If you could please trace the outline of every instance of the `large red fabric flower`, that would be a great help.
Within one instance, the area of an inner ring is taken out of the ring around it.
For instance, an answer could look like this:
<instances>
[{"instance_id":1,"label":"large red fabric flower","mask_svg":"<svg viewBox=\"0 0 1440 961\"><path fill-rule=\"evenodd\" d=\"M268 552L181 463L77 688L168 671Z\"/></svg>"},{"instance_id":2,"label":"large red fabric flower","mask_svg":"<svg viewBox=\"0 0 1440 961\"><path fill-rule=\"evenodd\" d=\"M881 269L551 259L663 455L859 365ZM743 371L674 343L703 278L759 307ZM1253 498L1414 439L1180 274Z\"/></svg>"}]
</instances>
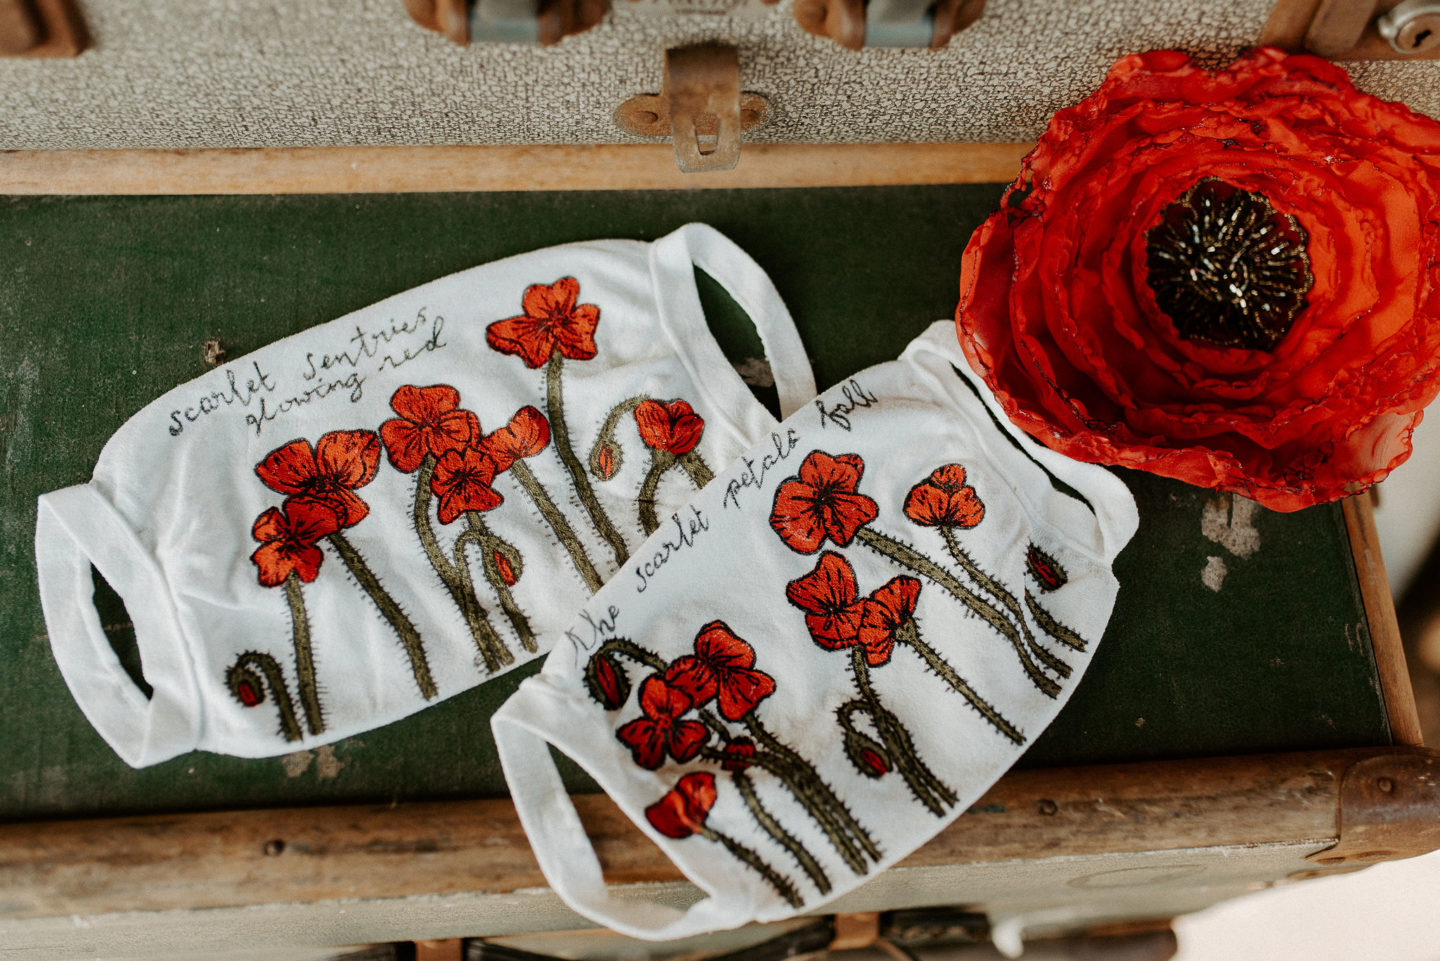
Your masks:
<instances>
[{"instance_id":1,"label":"large red fabric flower","mask_svg":"<svg viewBox=\"0 0 1440 961\"><path fill-rule=\"evenodd\" d=\"M321 539L340 530L341 524L337 512L324 502L295 498L286 501L282 510L272 507L264 511L253 524L251 536L262 545L250 556L258 569L259 584L269 587L279 586L294 572L304 583L315 581L323 559L323 553L316 543Z\"/></svg>"},{"instance_id":2,"label":"large red fabric flower","mask_svg":"<svg viewBox=\"0 0 1440 961\"><path fill-rule=\"evenodd\" d=\"M1056 115L995 214L974 234L964 255L957 323L965 352L1013 421L1046 444L1075 458L1132 467L1249 496L1276 510L1294 510L1368 487L1409 456L1411 432L1440 382L1440 123L1358 92L1341 69L1317 58L1258 48L1219 72L1207 73L1173 50L1122 58L1095 95Z\"/></svg>"},{"instance_id":3,"label":"large red fabric flower","mask_svg":"<svg viewBox=\"0 0 1440 961\"><path fill-rule=\"evenodd\" d=\"M650 824L664 836L674 839L683 839L701 832L717 797L714 774L707 772L692 772L681 777L674 788L656 802L645 809L645 815Z\"/></svg>"},{"instance_id":4,"label":"large red fabric flower","mask_svg":"<svg viewBox=\"0 0 1440 961\"><path fill-rule=\"evenodd\" d=\"M814 450L802 463L797 476L784 481L777 490L770 519L771 526L790 548L802 553L815 553L827 538L840 547L848 546L859 528L876 518L878 510L874 500L856 491L864 469L863 459L855 454L832 455Z\"/></svg>"},{"instance_id":5,"label":"large red fabric flower","mask_svg":"<svg viewBox=\"0 0 1440 961\"><path fill-rule=\"evenodd\" d=\"M688 402L681 400L664 403L648 399L643 401L636 407L634 414L640 436L644 443L651 448L665 451L678 457L692 451L698 444L703 433L704 423Z\"/></svg>"},{"instance_id":6,"label":"large red fabric flower","mask_svg":"<svg viewBox=\"0 0 1440 961\"><path fill-rule=\"evenodd\" d=\"M490 486L496 473L494 463L489 456L474 448L468 448L461 451L449 451L437 462L430 484L431 491L438 498L437 515L441 523L450 523L465 511L488 511L500 505L504 498Z\"/></svg>"},{"instance_id":7,"label":"large red fabric flower","mask_svg":"<svg viewBox=\"0 0 1440 961\"><path fill-rule=\"evenodd\" d=\"M789 583L786 590L787 600L806 612L805 623L815 642L826 649L835 650L853 646L857 641L864 612L864 602L858 599L858 588L853 568L843 556L828 550L820 558L815 568L808 574Z\"/></svg>"},{"instance_id":8,"label":"large red fabric flower","mask_svg":"<svg viewBox=\"0 0 1440 961\"><path fill-rule=\"evenodd\" d=\"M657 675L646 678L640 687L639 704L644 716L622 726L617 732L618 739L631 749L634 760L642 767L652 770L660 768L667 751L677 762L684 763L694 759L708 738L708 731L703 723L681 718L693 706L689 696Z\"/></svg>"},{"instance_id":9,"label":"large red fabric flower","mask_svg":"<svg viewBox=\"0 0 1440 961\"><path fill-rule=\"evenodd\" d=\"M921 585L916 578L901 575L894 578L875 591L865 600L863 614L857 637L865 651L867 663L872 667L887 663L893 651L897 632L912 621Z\"/></svg>"},{"instance_id":10,"label":"large red fabric flower","mask_svg":"<svg viewBox=\"0 0 1440 961\"><path fill-rule=\"evenodd\" d=\"M486 330L487 343L497 351L518 356L532 369L544 366L556 351L569 359L586 360L595 356L597 349L594 337L600 316L598 305L577 303L580 285L575 278L565 277L550 285L538 284L527 288L521 301L525 314L491 323Z\"/></svg>"},{"instance_id":11,"label":"large red fabric flower","mask_svg":"<svg viewBox=\"0 0 1440 961\"><path fill-rule=\"evenodd\" d=\"M486 436L483 443L484 450L494 462L497 474L507 470L518 460L536 455L545 449L550 439L550 426L544 415L533 406L527 406L517 411L508 424Z\"/></svg>"},{"instance_id":12,"label":"large red fabric flower","mask_svg":"<svg viewBox=\"0 0 1440 961\"><path fill-rule=\"evenodd\" d=\"M353 491L370 483L378 470L380 443L375 432L367 430L341 430L325 433L313 448L305 439L296 439L269 453L256 468L256 474L270 488L284 494L325 503L335 511L343 528L359 523L368 514L369 508Z\"/></svg>"},{"instance_id":13,"label":"large red fabric flower","mask_svg":"<svg viewBox=\"0 0 1440 961\"><path fill-rule=\"evenodd\" d=\"M670 666L665 675L665 681L688 696L697 708L716 698L721 715L730 720L740 720L775 690L775 682L768 674L754 669L755 653L751 645L733 633L723 621L714 621L701 628L694 642L695 654L679 657Z\"/></svg>"},{"instance_id":14,"label":"large red fabric flower","mask_svg":"<svg viewBox=\"0 0 1440 961\"><path fill-rule=\"evenodd\" d=\"M970 528L979 524L984 515L984 507L973 487L966 484L966 471L960 464L949 464L936 469L927 479L912 487L904 502L904 513L914 522L926 526Z\"/></svg>"},{"instance_id":15,"label":"large red fabric flower","mask_svg":"<svg viewBox=\"0 0 1440 961\"><path fill-rule=\"evenodd\" d=\"M473 412L459 408L459 392L448 384L428 387L402 386L392 395L391 406L398 416L383 423L379 431L390 461L395 468L405 473L414 472L429 454L439 458L449 451L462 449L480 436L478 420Z\"/></svg>"}]
</instances>

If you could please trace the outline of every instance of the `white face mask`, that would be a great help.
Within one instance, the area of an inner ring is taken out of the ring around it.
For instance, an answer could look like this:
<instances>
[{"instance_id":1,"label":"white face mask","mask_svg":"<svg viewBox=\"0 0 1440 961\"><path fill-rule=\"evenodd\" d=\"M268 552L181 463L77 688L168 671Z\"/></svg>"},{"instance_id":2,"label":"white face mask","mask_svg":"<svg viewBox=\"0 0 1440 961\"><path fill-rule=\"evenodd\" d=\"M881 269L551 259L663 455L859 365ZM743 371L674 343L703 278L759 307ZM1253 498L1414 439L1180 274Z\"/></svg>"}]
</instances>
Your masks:
<instances>
[{"instance_id":1,"label":"white face mask","mask_svg":"<svg viewBox=\"0 0 1440 961\"><path fill-rule=\"evenodd\" d=\"M598 241L540 250L455 274L273 344L171 391L131 418L104 447L91 482L41 497L35 539L41 598L57 663L85 715L125 761L141 767L196 748L244 756L274 755L338 739L400 718L549 651L585 601L634 550L720 468L776 425L728 363L705 323L692 271L697 265L721 283L753 320L769 356L783 412L793 411L814 397L813 378L791 319L766 275L734 245L709 227L689 225L656 242ZM135 686L104 638L92 601L92 564L119 593L133 618L149 699Z\"/></svg>"},{"instance_id":2,"label":"white face mask","mask_svg":"<svg viewBox=\"0 0 1440 961\"><path fill-rule=\"evenodd\" d=\"M1123 483L1102 468L1067 460L1012 429L968 370L950 322L936 323L895 361L868 369L798 411L701 491L684 512L688 535L655 534L586 607L567 640L493 717L493 728L511 793L543 870L556 891L580 914L634 937L667 939L810 911L854 888L919 847L981 796L1053 719L1080 679L1105 629L1118 590L1111 563L1137 528L1136 504ZM597 860L554 767L546 742L577 761L708 897L685 909L608 894Z\"/></svg>"}]
</instances>

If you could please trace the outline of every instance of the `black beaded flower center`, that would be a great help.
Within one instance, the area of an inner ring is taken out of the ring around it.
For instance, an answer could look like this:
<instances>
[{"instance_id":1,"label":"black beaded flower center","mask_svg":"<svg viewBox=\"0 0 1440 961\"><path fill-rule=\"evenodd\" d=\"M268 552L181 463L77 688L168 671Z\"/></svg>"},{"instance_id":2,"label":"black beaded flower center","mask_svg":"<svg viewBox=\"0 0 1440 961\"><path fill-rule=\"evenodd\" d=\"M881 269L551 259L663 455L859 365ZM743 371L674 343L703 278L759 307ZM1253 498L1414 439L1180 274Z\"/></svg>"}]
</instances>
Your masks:
<instances>
[{"instance_id":1,"label":"black beaded flower center","mask_svg":"<svg viewBox=\"0 0 1440 961\"><path fill-rule=\"evenodd\" d=\"M1159 307L1171 318L1181 337L1223 347L1272 350L1288 332L1314 282L1305 248L1309 236L1294 217L1278 213L1263 194L1246 191L1212 178L1202 180L1164 210L1158 223L1146 235L1148 281Z\"/></svg>"}]
</instances>

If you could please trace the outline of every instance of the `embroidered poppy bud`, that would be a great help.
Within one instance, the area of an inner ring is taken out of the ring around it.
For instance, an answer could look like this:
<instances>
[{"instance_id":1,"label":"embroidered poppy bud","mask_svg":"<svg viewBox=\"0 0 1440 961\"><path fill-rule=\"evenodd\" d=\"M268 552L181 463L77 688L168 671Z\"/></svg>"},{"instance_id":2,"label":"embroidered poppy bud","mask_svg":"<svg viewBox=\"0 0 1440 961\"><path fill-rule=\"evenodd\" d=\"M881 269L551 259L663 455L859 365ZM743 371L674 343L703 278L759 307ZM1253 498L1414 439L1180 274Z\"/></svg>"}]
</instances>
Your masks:
<instances>
[{"instance_id":1,"label":"embroidered poppy bud","mask_svg":"<svg viewBox=\"0 0 1440 961\"><path fill-rule=\"evenodd\" d=\"M588 662L586 670L586 680L590 695L607 710L617 710L628 700L630 685L628 677L612 658L606 655L597 655Z\"/></svg>"},{"instance_id":2,"label":"embroidered poppy bud","mask_svg":"<svg viewBox=\"0 0 1440 961\"><path fill-rule=\"evenodd\" d=\"M846 754L859 772L869 778L878 779L886 775L891 770L891 761L883 746L871 738L853 730L846 731L844 745Z\"/></svg>"},{"instance_id":3,"label":"embroidered poppy bud","mask_svg":"<svg viewBox=\"0 0 1440 961\"><path fill-rule=\"evenodd\" d=\"M617 467L617 461L615 449L609 444L605 444L596 451L592 459L592 467L595 474L602 480L608 480L613 477Z\"/></svg>"},{"instance_id":4,"label":"embroidered poppy bud","mask_svg":"<svg viewBox=\"0 0 1440 961\"><path fill-rule=\"evenodd\" d=\"M244 706L251 707L259 705L263 700L263 691L246 680L236 686L235 694Z\"/></svg>"},{"instance_id":5,"label":"embroidered poppy bud","mask_svg":"<svg viewBox=\"0 0 1440 961\"><path fill-rule=\"evenodd\" d=\"M518 580L518 575L506 554L497 548L493 553L496 568L503 583L507 586L514 586Z\"/></svg>"},{"instance_id":6,"label":"embroidered poppy bud","mask_svg":"<svg viewBox=\"0 0 1440 961\"><path fill-rule=\"evenodd\" d=\"M236 699L245 707L255 707L264 702L265 696L262 678L254 671L246 666L236 665L227 674L228 687Z\"/></svg>"},{"instance_id":7,"label":"embroidered poppy bud","mask_svg":"<svg viewBox=\"0 0 1440 961\"><path fill-rule=\"evenodd\" d=\"M1026 558L1027 568L1042 589L1047 592L1056 590L1068 583L1068 575L1055 559L1032 543L1027 549Z\"/></svg>"},{"instance_id":8,"label":"embroidered poppy bud","mask_svg":"<svg viewBox=\"0 0 1440 961\"><path fill-rule=\"evenodd\" d=\"M727 758L721 763L724 770L734 772L741 772L750 767L756 751L753 741L748 738L740 738L724 746L723 754Z\"/></svg>"}]
</instances>

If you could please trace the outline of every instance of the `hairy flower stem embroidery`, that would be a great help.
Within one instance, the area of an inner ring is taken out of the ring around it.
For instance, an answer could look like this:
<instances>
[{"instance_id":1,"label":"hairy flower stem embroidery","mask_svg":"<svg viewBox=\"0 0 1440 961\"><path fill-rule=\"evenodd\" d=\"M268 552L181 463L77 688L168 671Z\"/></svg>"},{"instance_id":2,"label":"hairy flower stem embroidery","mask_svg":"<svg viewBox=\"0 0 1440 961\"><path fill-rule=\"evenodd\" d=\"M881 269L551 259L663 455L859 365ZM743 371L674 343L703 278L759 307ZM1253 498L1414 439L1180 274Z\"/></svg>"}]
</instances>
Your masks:
<instances>
[{"instance_id":1,"label":"hairy flower stem embroidery","mask_svg":"<svg viewBox=\"0 0 1440 961\"><path fill-rule=\"evenodd\" d=\"M1061 678L1068 678L1073 672L1067 663L1037 643L1022 613L1019 602L1010 591L979 567L960 545L951 526L940 526L940 530L951 555L961 567L979 586L1002 604L1012 615L1020 630L1027 648L1040 660Z\"/></svg>"},{"instance_id":2,"label":"hairy flower stem embroidery","mask_svg":"<svg viewBox=\"0 0 1440 961\"><path fill-rule=\"evenodd\" d=\"M252 651L242 653L226 675L227 686L234 697L247 707L257 705L263 700L266 689L277 707L282 735L287 741L301 741L303 736L282 670L274 658L268 654Z\"/></svg>"},{"instance_id":3,"label":"hairy flower stem embroidery","mask_svg":"<svg viewBox=\"0 0 1440 961\"><path fill-rule=\"evenodd\" d=\"M649 398L642 395L630 398L619 403L608 413L588 458L590 472L601 481L608 480L620 471L623 460L622 447L615 440L615 433L622 418L633 413L638 406Z\"/></svg>"},{"instance_id":4,"label":"hairy flower stem embroidery","mask_svg":"<svg viewBox=\"0 0 1440 961\"><path fill-rule=\"evenodd\" d=\"M409 658L413 676L423 696L428 700L436 696L437 690L431 676L426 653L420 635L414 624L385 589L359 553L339 530L326 537L362 588L369 596L397 634Z\"/></svg>"},{"instance_id":5,"label":"hairy flower stem embroidery","mask_svg":"<svg viewBox=\"0 0 1440 961\"><path fill-rule=\"evenodd\" d=\"M857 538L873 550L930 579L983 619L1009 640L1031 682L1043 693L1052 698L1057 697L1060 689L1058 683L1041 671L1031 658L1019 633L1000 612L969 590L947 571L909 545L868 528L861 528L857 533Z\"/></svg>"},{"instance_id":6,"label":"hairy flower stem embroidery","mask_svg":"<svg viewBox=\"0 0 1440 961\"><path fill-rule=\"evenodd\" d=\"M501 607L527 652L536 652L537 644L533 631L524 612L515 602L509 586L501 575L496 557L497 551L509 556L519 556L514 547L493 533L484 522L480 513L474 510L465 512L469 529L457 538L454 549L456 567L466 567L465 550L470 543L477 543L481 549L483 564L487 579L499 599ZM509 655L509 651L502 646L503 655ZM506 663L514 662L512 655Z\"/></svg>"},{"instance_id":7,"label":"hairy flower stem embroidery","mask_svg":"<svg viewBox=\"0 0 1440 961\"><path fill-rule=\"evenodd\" d=\"M1069 627L1060 622L1041 606L1028 589L1025 596L1027 606L1042 629L1060 643L1077 651L1084 652L1089 643Z\"/></svg>"},{"instance_id":8,"label":"hairy flower stem embroidery","mask_svg":"<svg viewBox=\"0 0 1440 961\"><path fill-rule=\"evenodd\" d=\"M732 855L760 874L792 907L798 908L803 905L803 901L791 881L780 874L764 862L756 852L729 837L714 830L706 825L699 825L696 833L707 840L721 844Z\"/></svg>"},{"instance_id":9,"label":"hairy flower stem embroidery","mask_svg":"<svg viewBox=\"0 0 1440 961\"><path fill-rule=\"evenodd\" d=\"M713 479L713 474L697 453L692 451L678 457L663 449L651 449L651 465L641 486L637 499L640 523L646 535L653 533L659 525L656 509L658 484L663 475L678 464L690 477L697 489L701 489Z\"/></svg>"},{"instance_id":10,"label":"hairy flower stem embroidery","mask_svg":"<svg viewBox=\"0 0 1440 961\"><path fill-rule=\"evenodd\" d=\"M897 716L881 705L878 696L870 685L868 667L863 649L855 646L851 656L852 676L860 696L860 702L851 702L849 714L860 710L868 714L883 744L914 796L935 815L941 815L958 800L958 796L938 778L917 754L909 733ZM850 723L847 715L841 721Z\"/></svg>"},{"instance_id":11,"label":"hairy flower stem embroidery","mask_svg":"<svg viewBox=\"0 0 1440 961\"><path fill-rule=\"evenodd\" d=\"M710 483L714 478L713 472L704 461L698 452L693 450L679 457L679 464L690 476L697 489L702 489Z\"/></svg>"},{"instance_id":12,"label":"hairy flower stem embroidery","mask_svg":"<svg viewBox=\"0 0 1440 961\"><path fill-rule=\"evenodd\" d=\"M509 661L503 661L502 655L509 653L475 595L465 566L452 564L445 555L437 540L430 522L431 482L436 462L434 454L427 454L417 473L416 495L412 510L415 529L431 565L452 597L467 624L473 640L489 671L494 672Z\"/></svg>"},{"instance_id":13,"label":"hairy flower stem embroidery","mask_svg":"<svg viewBox=\"0 0 1440 961\"><path fill-rule=\"evenodd\" d=\"M573 564L592 594L599 590L603 582L586 552L583 544L565 517L523 460L517 460L510 466L510 472L536 506L570 556Z\"/></svg>"},{"instance_id":14,"label":"hairy flower stem embroidery","mask_svg":"<svg viewBox=\"0 0 1440 961\"><path fill-rule=\"evenodd\" d=\"M557 352L551 356L547 366L547 410L553 440L558 454L571 475L577 494L600 534L612 548L618 566L628 560L628 549L622 536L606 513L596 497L583 468L573 451L564 414L563 396L561 387L562 355Z\"/></svg>"},{"instance_id":15,"label":"hairy flower stem embroidery","mask_svg":"<svg viewBox=\"0 0 1440 961\"><path fill-rule=\"evenodd\" d=\"M305 714L307 727L311 734L321 734L325 729L322 709L319 699L307 612L304 603L300 579L296 571L291 571L284 582L292 621L292 637L301 703Z\"/></svg>"},{"instance_id":16,"label":"hairy flower stem embroidery","mask_svg":"<svg viewBox=\"0 0 1440 961\"><path fill-rule=\"evenodd\" d=\"M917 625L912 621L896 630L896 642L908 645L918 653L930 669L970 703L982 717L1002 734L1016 744L1024 744L1024 735L995 708L978 695L966 681L920 637Z\"/></svg>"},{"instance_id":17,"label":"hairy flower stem embroidery","mask_svg":"<svg viewBox=\"0 0 1440 961\"><path fill-rule=\"evenodd\" d=\"M822 894L828 894L831 889L831 883L820 865L802 844L781 825L763 806L748 775L743 772L737 772L731 776L757 823L790 854Z\"/></svg>"}]
</instances>

